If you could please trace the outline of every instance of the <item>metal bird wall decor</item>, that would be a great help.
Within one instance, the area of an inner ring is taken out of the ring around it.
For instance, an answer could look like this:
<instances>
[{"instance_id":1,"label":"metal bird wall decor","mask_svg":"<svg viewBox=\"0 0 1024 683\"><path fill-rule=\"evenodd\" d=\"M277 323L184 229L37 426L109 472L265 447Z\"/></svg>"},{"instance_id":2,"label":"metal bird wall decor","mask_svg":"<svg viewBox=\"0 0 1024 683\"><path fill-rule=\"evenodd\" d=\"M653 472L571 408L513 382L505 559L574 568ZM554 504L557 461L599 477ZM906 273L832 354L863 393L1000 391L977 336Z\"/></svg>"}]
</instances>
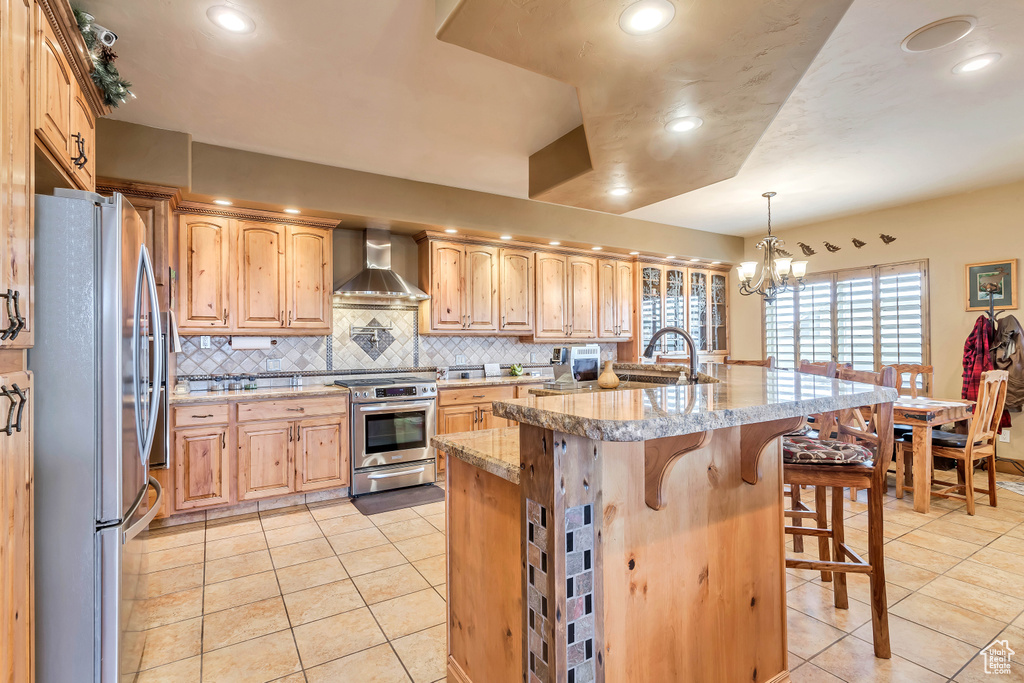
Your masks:
<instances>
[{"instance_id":1,"label":"metal bird wall decor","mask_svg":"<svg viewBox=\"0 0 1024 683\"><path fill-rule=\"evenodd\" d=\"M778 248L777 247L776 252L783 257L788 258L792 258L793 254L784 249Z\"/></svg>"},{"instance_id":2,"label":"metal bird wall decor","mask_svg":"<svg viewBox=\"0 0 1024 683\"><path fill-rule=\"evenodd\" d=\"M862 241L857 238L852 238L852 243L855 247L859 249L865 246L866 242Z\"/></svg>"},{"instance_id":3,"label":"metal bird wall decor","mask_svg":"<svg viewBox=\"0 0 1024 683\"><path fill-rule=\"evenodd\" d=\"M842 248L829 242L825 241L823 243L827 250L831 253L835 253Z\"/></svg>"},{"instance_id":4,"label":"metal bird wall decor","mask_svg":"<svg viewBox=\"0 0 1024 683\"><path fill-rule=\"evenodd\" d=\"M898 238L896 238L890 235L883 233L882 232L879 236L883 243L887 245L890 244Z\"/></svg>"},{"instance_id":5,"label":"metal bird wall decor","mask_svg":"<svg viewBox=\"0 0 1024 683\"><path fill-rule=\"evenodd\" d=\"M802 251L804 256L811 256L817 253L813 248L806 244L802 242L797 242L798 246L800 247Z\"/></svg>"}]
</instances>

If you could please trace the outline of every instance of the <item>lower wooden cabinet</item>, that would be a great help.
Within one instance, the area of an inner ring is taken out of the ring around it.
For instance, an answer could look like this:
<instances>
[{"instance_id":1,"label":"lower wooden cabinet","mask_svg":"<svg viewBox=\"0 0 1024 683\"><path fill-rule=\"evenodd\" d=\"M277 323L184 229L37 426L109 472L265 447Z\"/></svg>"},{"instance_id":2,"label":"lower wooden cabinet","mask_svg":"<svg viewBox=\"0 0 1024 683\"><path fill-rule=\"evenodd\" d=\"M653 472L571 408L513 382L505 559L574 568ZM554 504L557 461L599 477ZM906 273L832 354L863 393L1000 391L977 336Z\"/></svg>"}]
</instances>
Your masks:
<instances>
[{"instance_id":1,"label":"lower wooden cabinet","mask_svg":"<svg viewBox=\"0 0 1024 683\"><path fill-rule=\"evenodd\" d=\"M228 445L228 425L175 430L174 434L175 500L175 510L182 510L231 503L230 464Z\"/></svg>"},{"instance_id":2,"label":"lower wooden cabinet","mask_svg":"<svg viewBox=\"0 0 1024 683\"><path fill-rule=\"evenodd\" d=\"M301 491L308 491L346 486L350 484L349 443L348 421L336 418L306 419L296 423L296 490Z\"/></svg>"},{"instance_id":3,"label":"lower wooden cabinet","mask_svg":"<svg viewBox=\"0 0 1024 683\"><path fill-rule=\"evenodd\" d=\"M295 425L290 422L271 422L246 425L237 427L238 441L238 497L239 501L289 494L295 490L293 441Z\"/></svg>"},{"instance_id":4,"label":"lower wooden cabinet","mask_svg":"<svg viewBox=\"0 0 1024 683\"><path fill-rule=\"evenodd\" d=\"M513 421L493 415L493 401L512 398L515 392L513 386L497 386L472 389L450 389L439 392L438 403L437 434L451 434L512 426ZM444 472L446 455L438 451L437 456L437 471ZM484 403L479 399L487 399Z\"/></svg>"}]
</instances>

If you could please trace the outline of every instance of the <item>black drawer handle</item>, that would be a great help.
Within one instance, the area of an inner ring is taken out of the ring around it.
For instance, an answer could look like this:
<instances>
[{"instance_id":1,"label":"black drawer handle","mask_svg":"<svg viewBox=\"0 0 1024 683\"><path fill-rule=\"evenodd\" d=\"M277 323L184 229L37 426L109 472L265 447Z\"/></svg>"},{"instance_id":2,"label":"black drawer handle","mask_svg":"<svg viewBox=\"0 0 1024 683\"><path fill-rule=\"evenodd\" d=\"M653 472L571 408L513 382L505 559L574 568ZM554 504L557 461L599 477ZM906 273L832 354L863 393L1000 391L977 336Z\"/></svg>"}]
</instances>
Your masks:
<instances>
[{"instance_id":1,"label":"black drawer handle","mask_svg":"<svg viewBox=\"0 0 1024 683\"><path fill-rule=\"evenodd\" d=\"M201 419L210 418L214 417L213 414L208 414L204 415L191 415L192 418L197 419Z\"/></svg>"},{"instance_id":2,"label":"black drawer handle","mask_svg":"<svg viewBox=\"0 0 1024 683\"><path fill-rule=\"evenodd\" d=\"M10 437L14 431L22 432L22 420L24 408L27 401L26 393L16 384L12 384L11 390L5 385L0 385L0 393L9 400L8 412L6 424L0 431Z\"/></svg>"},{"instance_id":3,"label":"black drawer handle","mask_svg":"<svg viewBox=\"0 0 1024 683\"><path fill-rule=\"evenodd\" d=\"M75 133L71 138L75 140L77 148L77 154L71 158L71 162L77 169L83 169L88 162L88 159L85 152L85 138L79 133Z\"/></svg>"},{"instance_id":4,"label":"black drawer handle","mask_svg":"<svg viewBox=\"0 0 1024 683\"><path fill-rule=\"evenodd\" d=\"M6 299L6 305L8 320L8 326L0 332L0 340L14 340L26 326L26 319L21 315L20 306L20 291L9 289L4 293L0 293L0 297Z\"/></svg>"}]
</instances>

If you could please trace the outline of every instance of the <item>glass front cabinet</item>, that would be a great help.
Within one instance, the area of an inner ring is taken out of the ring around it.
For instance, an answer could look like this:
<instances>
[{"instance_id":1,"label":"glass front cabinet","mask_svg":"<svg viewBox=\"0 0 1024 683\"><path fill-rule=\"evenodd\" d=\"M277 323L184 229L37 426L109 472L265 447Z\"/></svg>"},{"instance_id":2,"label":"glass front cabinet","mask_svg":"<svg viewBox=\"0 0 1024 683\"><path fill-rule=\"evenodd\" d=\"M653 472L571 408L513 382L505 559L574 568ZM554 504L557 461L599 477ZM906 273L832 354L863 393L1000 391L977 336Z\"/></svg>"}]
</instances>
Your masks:
<instances>
[{"instance_id":1,"label":"glass front cabinet","mask_svg":"<svg viewBox=\"0 0 1024 683\"><path fill-rule=\"evenodd\" d=\"M721 270L641 263L641 348L645 348L655 330L668 326L684 327L690 333L702 358L721 362L728 353L728 272ZM674 335L668 335L659 341L656 353L685 356L686 348L682 338Z\"/></svg>"}]
</instances>

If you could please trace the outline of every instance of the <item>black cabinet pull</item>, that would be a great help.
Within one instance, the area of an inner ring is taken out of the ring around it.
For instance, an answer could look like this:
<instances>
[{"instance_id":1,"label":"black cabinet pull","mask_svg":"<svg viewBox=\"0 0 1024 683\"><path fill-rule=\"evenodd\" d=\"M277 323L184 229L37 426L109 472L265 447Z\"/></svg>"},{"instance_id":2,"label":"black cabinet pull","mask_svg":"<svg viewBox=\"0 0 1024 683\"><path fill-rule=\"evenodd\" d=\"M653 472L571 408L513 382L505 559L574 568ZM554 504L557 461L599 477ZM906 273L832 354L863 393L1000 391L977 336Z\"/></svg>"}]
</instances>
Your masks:
<instances>
[{"instance_id":1,"label":"black cabinet pull","mask_svg":"<svg viewBox=\"0 0 1024 683\"><path fill-rule=\"evenodd\" d=\"M22 430L22 419L25 406L27 402L27 395L15 382L12 387L19 400L19 401L15 426L15 430L20 433Z\"/></svg>"},{"instance_id":2,"label":"black cabinet pull","mask_svg":"<svg viewBox=\"0 0 1024 683\"><path fill-rule=\"evenodd\" d=\"M0 385L0 393L9 400L8 410L6 424L0 431L2 433L11 436L14 431L22 432L22 418L27 396L17 384L12 384L13 391L5 385Z\"/></svg>"},{"instance_id":3,"label":"black cabinet pull","mask_svg":"<svg viewBox=\"0 0 1024 683\"><path fill-rule=\"evenodd\" d=\"M75 140L78 154L71 158L71 162L76 168L81 169L85 167L88 162L88 159L85 152L85 139L80 133L76 133L71 137Z\"/></svg>"},{"instance_id":4,"label":"black cabinet pull","mask_svg":"<svg viewBox=\"0 0 1024 683\"><path fill-rule=\"evenodd\" d=\"M17 290L13 290L13 301L15 317L13 326L14 328L10 338L13 340L17 338L20 333L26 326L26 318L21 314L20 307L20 292Z\"/></svg>"},{"instance_id":5,"label":"black cabinet pull","mask_svg":"<svg viewBox=\"0 0 1024 683\"><path fill-rule=\"evenodd\" d=\"M0 340L14 340L26 326L26 318L21 314L20 307L20 291L9 289L4 293L0 293L0 297L5 298L8 320L8 326L0 332Z\"/></svg>"}]
</instances>

